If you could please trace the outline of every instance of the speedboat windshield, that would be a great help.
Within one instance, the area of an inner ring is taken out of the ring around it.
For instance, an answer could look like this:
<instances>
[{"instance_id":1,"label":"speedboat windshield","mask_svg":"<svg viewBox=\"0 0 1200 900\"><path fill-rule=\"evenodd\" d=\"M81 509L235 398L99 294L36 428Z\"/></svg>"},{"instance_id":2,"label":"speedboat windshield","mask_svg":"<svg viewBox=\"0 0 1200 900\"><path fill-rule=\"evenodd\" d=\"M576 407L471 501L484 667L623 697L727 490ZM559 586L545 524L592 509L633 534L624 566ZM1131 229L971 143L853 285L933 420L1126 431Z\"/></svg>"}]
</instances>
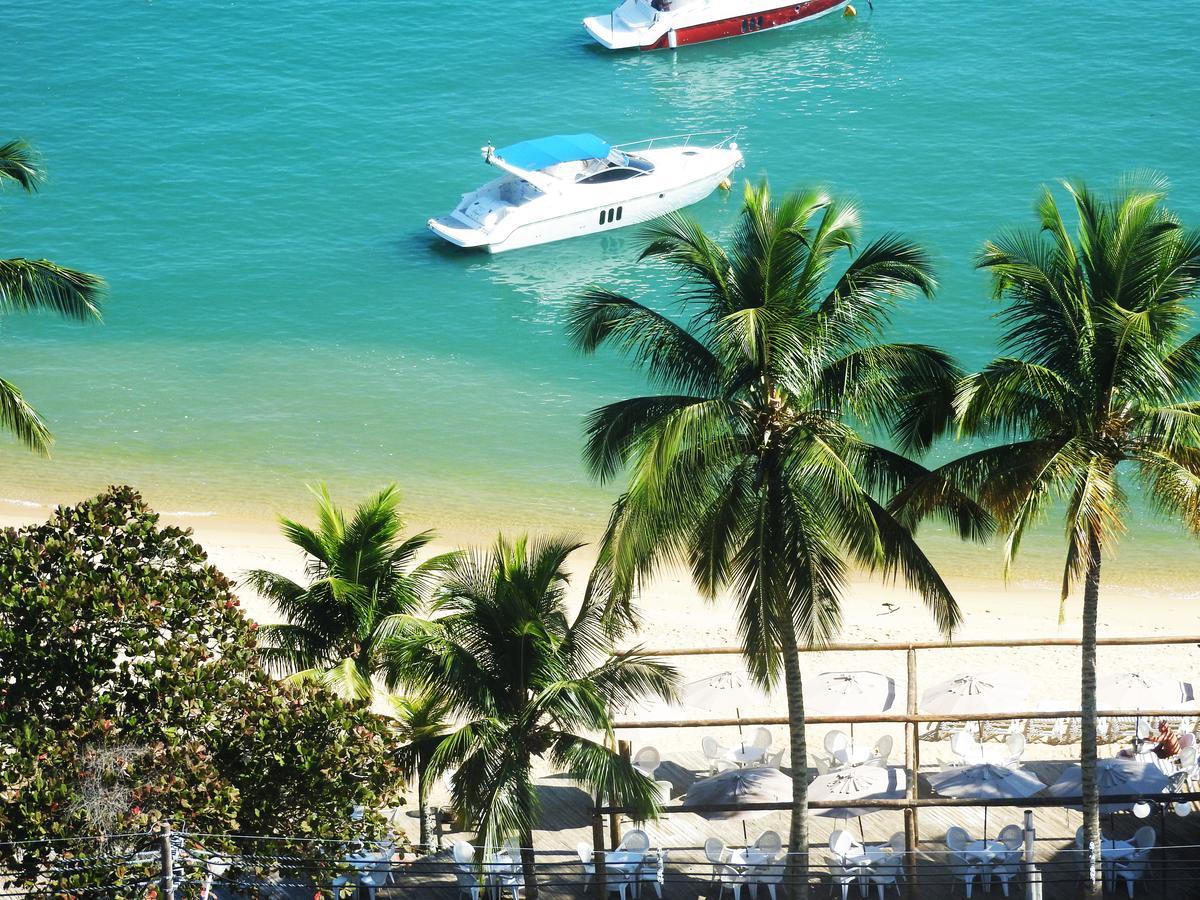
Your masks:
<instances>
[{"instance_id":1,"label":"speedboat windshield","mask_svg":"<svg viewBox=\"0 0 1200 900\"><path fill-rule=\"evenodd\" d=\"M599 184L620 181L652 173L655 166L647 160L614 149L604 160L596 160L584 168L576 177L577 184Z\"/></svg>"}]
</instances>

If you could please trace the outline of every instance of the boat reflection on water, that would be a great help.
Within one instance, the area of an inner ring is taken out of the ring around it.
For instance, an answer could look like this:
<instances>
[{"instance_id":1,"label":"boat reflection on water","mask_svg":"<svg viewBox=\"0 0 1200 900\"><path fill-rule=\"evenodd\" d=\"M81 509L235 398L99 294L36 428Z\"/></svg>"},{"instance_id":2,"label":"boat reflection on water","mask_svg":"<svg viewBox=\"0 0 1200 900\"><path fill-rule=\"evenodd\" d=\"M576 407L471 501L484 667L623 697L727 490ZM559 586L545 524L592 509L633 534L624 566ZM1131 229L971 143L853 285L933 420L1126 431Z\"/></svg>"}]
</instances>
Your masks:
<instances>
[{"instance_id":1,"label":"boat reflection on water","mask_svg":"<svg viewBox=\"0 0 1200 900\"><path fill-rule=\"evenodd\" d=\"M766 111L782 115L815 115L821 104L854 90L889 83L897 77L887 69L884 41L869 25L868 16L847 22L833 16L799 29L784 29L742 40L721 41L689 47L687 52L623 54L609 58L619 81L650 85L664 105L679 114L682 122L689 113L710 117L716 107L731 121L753 123ZM774 106L781 101L792 106Z\"/></svg>"},{"instance_id":2,"label":"boat reflection on water","mask_svg":"<svg viewBox=\"0 0 1200 900\"><path fill-rule=\"evenodd\" d=\"M511 289L526 303L521 310L512 313L535 323L562 323L568 306L585 288L597 284L619 291L636 291L644 272L637 260L642 244L637 227L623 232L528 248L519 254L498 255L481 258L479 265L472 268L483 272L494 285Z\"/></svg>"}]
</instances>

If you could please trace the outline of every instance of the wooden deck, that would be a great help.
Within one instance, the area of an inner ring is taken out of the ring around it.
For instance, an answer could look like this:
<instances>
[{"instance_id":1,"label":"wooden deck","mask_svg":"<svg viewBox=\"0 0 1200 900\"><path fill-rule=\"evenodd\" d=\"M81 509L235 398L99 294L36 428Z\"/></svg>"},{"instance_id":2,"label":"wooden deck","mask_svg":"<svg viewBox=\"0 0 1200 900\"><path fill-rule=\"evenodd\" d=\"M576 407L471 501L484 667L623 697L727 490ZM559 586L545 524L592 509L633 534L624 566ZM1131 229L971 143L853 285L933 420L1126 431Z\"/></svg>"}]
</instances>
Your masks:
<instances>
[{"instance_id":1,"label":"wooden deck","mask_svg":"<svg viewBox=\"0 0 1200 900\"><path fill-rule=\"evenodd\" d=\"M709 821L690 813L672 813L662 820L645 826L654 846L667 849L668 860L664 899L691 900L717 897L701 847L713 835L738 848L768 829L787 837L788 813L774 811L748 823ZM586 896L576 845L592 846L591 798L564 777L551 776L538 780L543 819L535 838L544 895L552 899ZM1159 843L1181 848L1158 852L1146 881L1138 887L1137 897L1200 898L1200 811L1184 819L1167 812L1163 839L1164 818L1157 813L1145 821L1124 812L1104 819L1105 834L1128 838L1139 825L1152 824L1159 833ZM918 810L920 849L918 898L964 897L963 883L954 880L944 866L944 832L956 824L976 838L984 834L983 810L959 807ZM1069 851L1082 818L1077 812L1056 808L1035 809L1036 857L1043 874L1043 896L1048 900L1079 896L1077 860ZM444 827L438 839L444 849L397 872L397 883L380 895L387 898L452 897L456 894L448 848L455 840L472 840L474 836ZM809 819L815 866L823 866L830 833L845 827L869 842L884 841L904 828L901 811L883 811L847 821L814 815ZM682 795L701 770L700 754L680 754L659 767L658 778L672 782L674 798ZM988 834L993 836L1005 825L1023 823L1022 809L992 809L988 816ZM1026 761L1026 765L1049 784L1065 764L1060 759ZM820 883L814 897L829 896L828 880L816 872L813 878ZM618 824L621 832L637 826L624 820ZM932 795L922 778L920 796ZM1013 896L1023 896L1023 889L1014 885ZM649 883L642 896L654 896ZM605 817L605 836L608 843L609 819ZM976 897L989 896L977 888Z\"/></svg>"}]
</instances>

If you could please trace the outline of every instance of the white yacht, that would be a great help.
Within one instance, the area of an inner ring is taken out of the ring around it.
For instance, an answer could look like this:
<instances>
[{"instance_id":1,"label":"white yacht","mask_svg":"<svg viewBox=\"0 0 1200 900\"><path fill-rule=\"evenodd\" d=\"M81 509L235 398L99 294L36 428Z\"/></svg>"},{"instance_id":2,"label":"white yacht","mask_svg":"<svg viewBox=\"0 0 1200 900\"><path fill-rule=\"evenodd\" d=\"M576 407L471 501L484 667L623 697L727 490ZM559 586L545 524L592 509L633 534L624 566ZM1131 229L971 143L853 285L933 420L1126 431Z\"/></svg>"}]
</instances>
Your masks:
<instances>
[{"instance_id":1,"label":"white yacht","mask_svg":"<svg viewBox=\"0 0 1200 900\"><path fill-rule=\"evenodd\" d=\"M808 0L786 3L781 0L625 0L608 14L583 19L583 25L593 40L610 50L637 49L645 50L669 48L751 34L814 20L845 9L850 0Z\"/></svg>"},{"instance_id":2,"label":"white yacht","mask_svg":"<svg viewBox=\"0 0 1200 900\"><path fill-rule=\"evenodd\" d=\"M499 149L489 146L482 148L483 160L505 173L467 195L448 216L429 219L428 226L438 236L461 247L482 247L493 253L594 233L647 221L704 199L744 161L733 134L697 133L612 145L591 134L559 135L523 142Z\"/></svg>"}]
</instances>

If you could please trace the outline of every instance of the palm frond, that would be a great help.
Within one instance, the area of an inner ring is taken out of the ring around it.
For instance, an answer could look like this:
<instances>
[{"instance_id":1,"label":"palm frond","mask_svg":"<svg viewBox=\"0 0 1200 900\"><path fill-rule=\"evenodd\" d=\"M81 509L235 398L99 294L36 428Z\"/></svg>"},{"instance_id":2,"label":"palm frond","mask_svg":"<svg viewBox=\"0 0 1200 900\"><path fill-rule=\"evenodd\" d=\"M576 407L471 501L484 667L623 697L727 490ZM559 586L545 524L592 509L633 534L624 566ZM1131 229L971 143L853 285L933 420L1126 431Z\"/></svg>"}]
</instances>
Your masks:
<instances>
[{"instance_id":1,"label":"palm frond","mask_svg":"<svg viewBox=\"0 0 1200 900\"><path fill-rule=\"evenodd\" d=\"M12 259L0 259L0 313L48 310L70 319L91 320L100 318L99 301L105 285L104 280L98 276L64 267L50 261L16 258Z\"/></svg>"},{"instance_id":2,"label":"palm frond","mask_svg":"<svg viewBox=\"0 0 1200 900\"><path fill-rule=\"evenodd\" d=\"M29 193L35 192L42 181L43 174L32 149L25 140L16 139L0 144L0 184L6 181L13 181Z\"/></svg>"},{"instance_id":3,"label":"palm frond","mask_svg":"<svg viewBox=\"0 0 1200 900\"><path fill-rule=\"evenodd\" d=\"M47 457L53 438L47 426L35 409L28 404L17 386L6 380L0 378L0 425L8 431L29 449Z\"/></svg>"}]
</instances>

